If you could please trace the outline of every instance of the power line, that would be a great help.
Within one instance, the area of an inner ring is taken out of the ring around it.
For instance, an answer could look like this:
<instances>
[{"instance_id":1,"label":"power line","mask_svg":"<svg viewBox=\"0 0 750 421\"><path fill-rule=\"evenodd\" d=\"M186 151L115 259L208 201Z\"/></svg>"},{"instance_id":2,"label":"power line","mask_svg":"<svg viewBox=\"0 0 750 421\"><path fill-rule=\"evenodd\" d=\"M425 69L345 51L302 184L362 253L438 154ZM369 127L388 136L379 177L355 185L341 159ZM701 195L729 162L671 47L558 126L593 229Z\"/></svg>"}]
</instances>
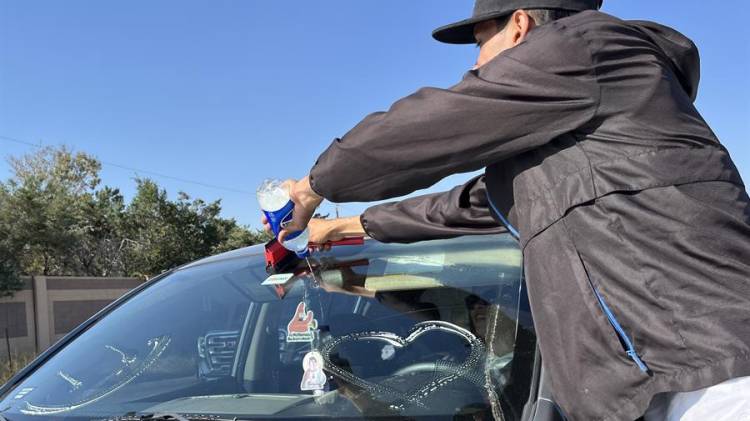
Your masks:
<instances>
[{"instance_id":1,"label":"power line","mask_svg":"<svg viewBox=\"0 0 750 421\"><path fill-rule=\"evenodd\" d=\"M140 169L115 163L107 161L101 160L100 161L103 165L150 175L162 178L200 186L207 188L246 195L253 195L254 193L247 191L230 187L226 187L199 181L187 179L153 171ZM26 141L11 137L0 135L0 139L41 149L45 146L40 142L35 144L31 142Z\"/></svg>"},{"instance_id":2,"label":"power line","mask_svg":"<svg viewBox=\"0 0 750 421\"><path fill-rule=\"evenodd\" d=\"M17 139L1 135L0 134L0 138L5 140L30 146L38 148L42 148L43 146L41 143L37 144Z\"/></svg>"}]
</instances>

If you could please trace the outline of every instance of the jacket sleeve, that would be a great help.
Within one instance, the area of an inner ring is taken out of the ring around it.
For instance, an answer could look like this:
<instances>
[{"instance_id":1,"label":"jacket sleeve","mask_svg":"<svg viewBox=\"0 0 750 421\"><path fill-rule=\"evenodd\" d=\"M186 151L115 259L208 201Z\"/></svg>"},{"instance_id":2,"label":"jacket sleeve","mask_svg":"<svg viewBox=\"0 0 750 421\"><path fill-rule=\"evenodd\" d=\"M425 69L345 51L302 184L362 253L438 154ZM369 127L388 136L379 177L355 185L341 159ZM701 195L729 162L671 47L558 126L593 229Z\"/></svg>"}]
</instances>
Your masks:
<instances>
[{"instance_id":1,"label":"jacket sleeve","mask_svg":"<svg viewBox=\"0 0 750 421\"><path fill-rule=\"evenodd\" d=\"M389 111L371 114L340 139L336 139L319 158L310 173L311 187L320 195L333 202L372 201L401 196L429 186L450 174L473 171L544 144L558 136L580 128L594 117L599 99L599 90L588 50L581 39L570 34L561 34L556 25L550 24L534 30L526 41L501 54L478 70L469 71L459 84L449 89L424 88L394 104Z\"/></svg>"},{"instance_id":2,"label":"jacket sleeve","mask_svg":"<svg viewBox=\"0 0 750 421\"><path fill-rule=\"evenodd\" d=\"M378 205L368 208L361 216L362 225L369 236L382 242L391 243L407 243L435 239L451 238L463 235L472 235L489 234L505 232L505 228L495 221L488 206L484 179L484 175L472 179L464 185L456 187L447 192L432 194L406 199L402 201Z\"/></svg>"}]
</instances>

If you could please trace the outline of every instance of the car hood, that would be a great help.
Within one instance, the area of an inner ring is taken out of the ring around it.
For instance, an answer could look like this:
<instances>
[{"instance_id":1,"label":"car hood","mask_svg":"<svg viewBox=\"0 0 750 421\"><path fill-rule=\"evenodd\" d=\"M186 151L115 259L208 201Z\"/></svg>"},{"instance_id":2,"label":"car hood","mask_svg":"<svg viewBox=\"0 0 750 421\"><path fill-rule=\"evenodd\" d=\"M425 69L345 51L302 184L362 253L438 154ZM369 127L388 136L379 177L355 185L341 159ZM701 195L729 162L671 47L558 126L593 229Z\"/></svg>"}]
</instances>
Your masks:
<instances>
[{"instance_id":1,"label":"car hood","mask_svg":"<svg viewBox=\"0 0 750 421\"><path fill-rule=\"evenodd\" d=\"M197 414L226 415L249 414L248 416L268 416L275 415L288 409L297 406L313 399L311 395L273 394L235 394L233 395L218 395L191 397L177 399L154 406L143 412Z\"/></svg>"}]
</instances>

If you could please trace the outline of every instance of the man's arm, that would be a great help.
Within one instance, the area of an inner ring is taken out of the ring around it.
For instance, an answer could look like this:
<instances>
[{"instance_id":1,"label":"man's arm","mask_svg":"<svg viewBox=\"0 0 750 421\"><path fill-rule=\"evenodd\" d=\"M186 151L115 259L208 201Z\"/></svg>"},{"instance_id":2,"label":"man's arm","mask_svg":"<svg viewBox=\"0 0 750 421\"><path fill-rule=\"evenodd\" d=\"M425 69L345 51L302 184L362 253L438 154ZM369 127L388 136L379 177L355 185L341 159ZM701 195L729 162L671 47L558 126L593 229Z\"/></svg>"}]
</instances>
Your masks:
<instances>
[{"instance_id":1,"label":"man's arm","mask_svg":"<svg viewBox=\"0 0 750 421\"><path fill-rule=\"evenodd\" d=\"M281 240L290 232L305 228L319 203L325 198L334 202L372 201L401 196L429 186L451 174L476 170L540 146L563 134L587 129L588 125L595 125L600 96L600 92L594 65L585 41L563 25L550 24L534 29L523 43L502 53L477 70L469 71L462 82L450 89L425 88L395 103L389 111L371 114L340 139L336 139L320 157L308 176L290 184L291 196L296 205L293 221L280 235Z\"/></svg>"},{"instance_id":2,"label":"man's arm","mask_svg":"<svg viewBox=\"0 0 750 421\"><path fill-rule=\"evenodd\" d=\"M382 242L391 243L407 243L426 240L449 238L465 235L492 234L506 231L493 218L488 207L483 175L472 179L462 186L458 186L447 192L431 194L408 199L402 201L378 205L368 208L361 216L328 220L310 220L310 240L315 243L324 243L328 241L336 241L346 237L367 235Z\"/></svg>"},{"instance_id":3,"label":"man's arm","mask_svg":"<svg viewBox=\"0 0 750 421\"><path fill-rule=\"evenodd\" d=\"M360 217L361 224L369 236L385 243L407 243L426 240L451 238L463 235L475 235L499 233L506 230L492 216L487 201L484 176L479 176L462 185L454 188L447 192L426 195L395 202L378 205L368 208Z\"/></svg>"},{"instance_id":4,"label":"man's arm","mask_svg":"<svg viewBox=\"0 0 750 421\"><path fill-rule=\"evenodd\" d=\"M310 173L309 181L312 191L333 202L371 201L400 196L431 185L450 174L476 170L537 147L563 134L580 129L592 120L596 112L599 100L599 89L591 58L583 40L553 25L537 28L525 42L501 54L481 68L468 72L462 82L450 89L425 88L395 103L389 111L371 114L340 139L336 139L320 157Z\"/></svg>"}]
</instances>

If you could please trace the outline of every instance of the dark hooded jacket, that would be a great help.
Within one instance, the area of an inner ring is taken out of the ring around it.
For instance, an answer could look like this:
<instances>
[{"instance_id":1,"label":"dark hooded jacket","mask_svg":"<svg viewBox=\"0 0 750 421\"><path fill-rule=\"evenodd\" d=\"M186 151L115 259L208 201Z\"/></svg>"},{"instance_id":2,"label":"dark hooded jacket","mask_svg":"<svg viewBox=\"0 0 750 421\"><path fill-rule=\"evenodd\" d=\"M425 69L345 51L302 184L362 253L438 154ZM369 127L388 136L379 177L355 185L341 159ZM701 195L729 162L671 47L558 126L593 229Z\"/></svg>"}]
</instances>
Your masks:
<instances>
[{"instance_id":1,"label":"dark hooded jacket","mask_svg":"<svg viewBox=\"0 0 750 421\"><path fill-rule=\"evenodd\" d=\"M361 218L366 229L376 240L404 242L497 231L501 223L520 238L531 305L542 353L556 400L571 420L632 420L642 415L656 392L697 390L734 377L750 375L750 202L731 158L694 107L699 77L698 52L692 42L674 30L652 23L623 21L600 12L588 11L539 27L519 45L503 53L450 89L426 88L395 103L388 112L372 114L327 149L310 172L312 188L331 201L372 201L402 195L431 185L449 174L486 168L485 175L449 192L370 208Z\"/></svg>"}]
</instances>

